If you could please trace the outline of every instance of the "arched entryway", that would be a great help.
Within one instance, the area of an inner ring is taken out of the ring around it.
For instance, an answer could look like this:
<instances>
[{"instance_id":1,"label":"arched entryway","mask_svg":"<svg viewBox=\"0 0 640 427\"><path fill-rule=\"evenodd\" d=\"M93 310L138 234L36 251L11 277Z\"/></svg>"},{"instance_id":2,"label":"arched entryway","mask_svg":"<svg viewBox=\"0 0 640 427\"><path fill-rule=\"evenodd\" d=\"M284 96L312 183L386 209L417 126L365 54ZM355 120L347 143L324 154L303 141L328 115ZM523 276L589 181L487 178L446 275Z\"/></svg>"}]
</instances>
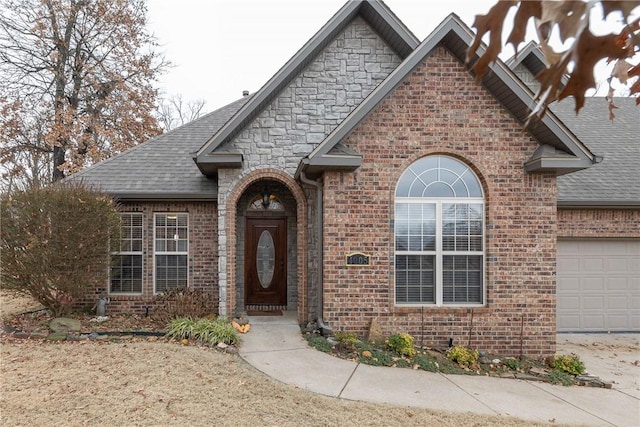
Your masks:
<instances>
[{"instance_id":1,"label":"arched entryway","mask_svg":"<svg viewBox=\"0 0 640 427\"><path fill-rule=\"evenodd\" d=\"M229 313L240 314L249 309L276 309L297 310L300 322L307 317L306 298L307 265L306 242L306 201L303 191L293 178L281 171L269 169L252 172L237 184L227 202L227 235L236 237L227 240L227 252L228 292L227 305Z\"/></svg>"}]
</instances>

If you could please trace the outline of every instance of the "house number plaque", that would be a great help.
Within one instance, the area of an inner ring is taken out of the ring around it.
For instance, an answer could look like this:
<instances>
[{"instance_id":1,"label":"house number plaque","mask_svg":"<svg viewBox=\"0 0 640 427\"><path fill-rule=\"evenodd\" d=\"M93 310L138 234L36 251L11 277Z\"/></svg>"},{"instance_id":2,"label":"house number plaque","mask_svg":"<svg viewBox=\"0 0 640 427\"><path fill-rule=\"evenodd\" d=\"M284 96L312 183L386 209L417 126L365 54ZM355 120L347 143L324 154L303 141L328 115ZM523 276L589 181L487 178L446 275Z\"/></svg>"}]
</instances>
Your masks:
<instances>
[{"instance_id":1,"label":"house number plaque","mask_svg":"<svg viewBox=\"0 0 640 427\"><path fill-rule=\"evenodd\" d=\"M358 252L356 252L346 255L346 265L355 267L356 266L370 266L370 255Z\"/></svg>"}]
</instances>

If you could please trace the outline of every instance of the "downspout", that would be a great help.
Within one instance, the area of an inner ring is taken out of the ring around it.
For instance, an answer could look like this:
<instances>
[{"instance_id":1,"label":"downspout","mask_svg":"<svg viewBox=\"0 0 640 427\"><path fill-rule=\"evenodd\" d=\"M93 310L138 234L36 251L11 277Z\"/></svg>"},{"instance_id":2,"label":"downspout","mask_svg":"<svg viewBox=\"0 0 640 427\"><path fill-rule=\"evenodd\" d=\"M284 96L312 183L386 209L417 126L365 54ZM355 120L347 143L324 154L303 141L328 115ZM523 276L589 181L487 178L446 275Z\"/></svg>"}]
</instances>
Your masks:
<instances>
[{"instance_id":1,"label":"downspout","mask_svg":"<svg viewBox=\"0 0 640 427\"><path fill-rule=\"evenodd\" d=\"M323 194L322 185L316 181L308 178L303 170L301 170L299 175L302 182L316 188L317 192L317 200L316 204L317 208L317 228L318 236L317 240L318 246L318 279L319 289L318 287L317 324L318 328L323 336L329 336L333 333L330 327L325 324L323 320L323 293L324 289L323 282L323 201Z\"/></svg>"}]
</instances>

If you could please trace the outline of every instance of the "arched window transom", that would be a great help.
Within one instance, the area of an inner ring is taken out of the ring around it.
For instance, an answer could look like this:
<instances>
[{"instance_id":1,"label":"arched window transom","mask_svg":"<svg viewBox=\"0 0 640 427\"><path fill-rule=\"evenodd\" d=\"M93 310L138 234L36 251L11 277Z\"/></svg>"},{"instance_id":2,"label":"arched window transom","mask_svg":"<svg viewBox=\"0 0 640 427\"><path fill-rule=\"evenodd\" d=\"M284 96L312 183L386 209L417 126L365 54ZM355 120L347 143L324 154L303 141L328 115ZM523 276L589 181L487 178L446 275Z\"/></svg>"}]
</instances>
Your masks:
<instances>
[{"instance_id":1,"label":"arched window transom","mask_svg":"<svg viewBox=\"0 0 640 427\"><path fill-rule=\"evenodd\" d=\"M398 305L480 305L484 303L484 199L481 185L474 172L463 162L448 156L438 155L421 158L410 165L398 181L395 198L395 300Z\"/></svg>"}]
</instances>

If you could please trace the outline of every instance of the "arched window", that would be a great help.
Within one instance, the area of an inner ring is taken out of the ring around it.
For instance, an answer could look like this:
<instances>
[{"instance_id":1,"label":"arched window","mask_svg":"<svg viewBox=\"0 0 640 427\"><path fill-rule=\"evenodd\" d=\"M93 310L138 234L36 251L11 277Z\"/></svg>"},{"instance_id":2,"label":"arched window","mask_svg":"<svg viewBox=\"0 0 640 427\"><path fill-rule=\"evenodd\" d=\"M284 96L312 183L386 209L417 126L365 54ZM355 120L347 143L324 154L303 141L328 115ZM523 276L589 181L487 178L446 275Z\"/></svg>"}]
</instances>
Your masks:
<instances>
[{"instance_id":1,"label":"arched window","mask_svg":"<svg viewBox=\"0 0 640 427\"><path fill-rule=\"evenodd\" d=\"M266 197L262 195L255 196L250 203L248 209L252 211L284 211L284 206L278 197L273 194L267 194Z\"/></svg>"},{"instance_id":2,"label":"arched window","mask_svg":"<svg viewBox=\"0 0 640 427\"><path fill-rule=\"evenodd\" d=\"M484 301L484 198L479 180L470 168L459 160L446 156L438 155L421 158L409 166L399 179L395 195L395 302L400 305L482 305Z\"/></svg>"}]
</instances>

